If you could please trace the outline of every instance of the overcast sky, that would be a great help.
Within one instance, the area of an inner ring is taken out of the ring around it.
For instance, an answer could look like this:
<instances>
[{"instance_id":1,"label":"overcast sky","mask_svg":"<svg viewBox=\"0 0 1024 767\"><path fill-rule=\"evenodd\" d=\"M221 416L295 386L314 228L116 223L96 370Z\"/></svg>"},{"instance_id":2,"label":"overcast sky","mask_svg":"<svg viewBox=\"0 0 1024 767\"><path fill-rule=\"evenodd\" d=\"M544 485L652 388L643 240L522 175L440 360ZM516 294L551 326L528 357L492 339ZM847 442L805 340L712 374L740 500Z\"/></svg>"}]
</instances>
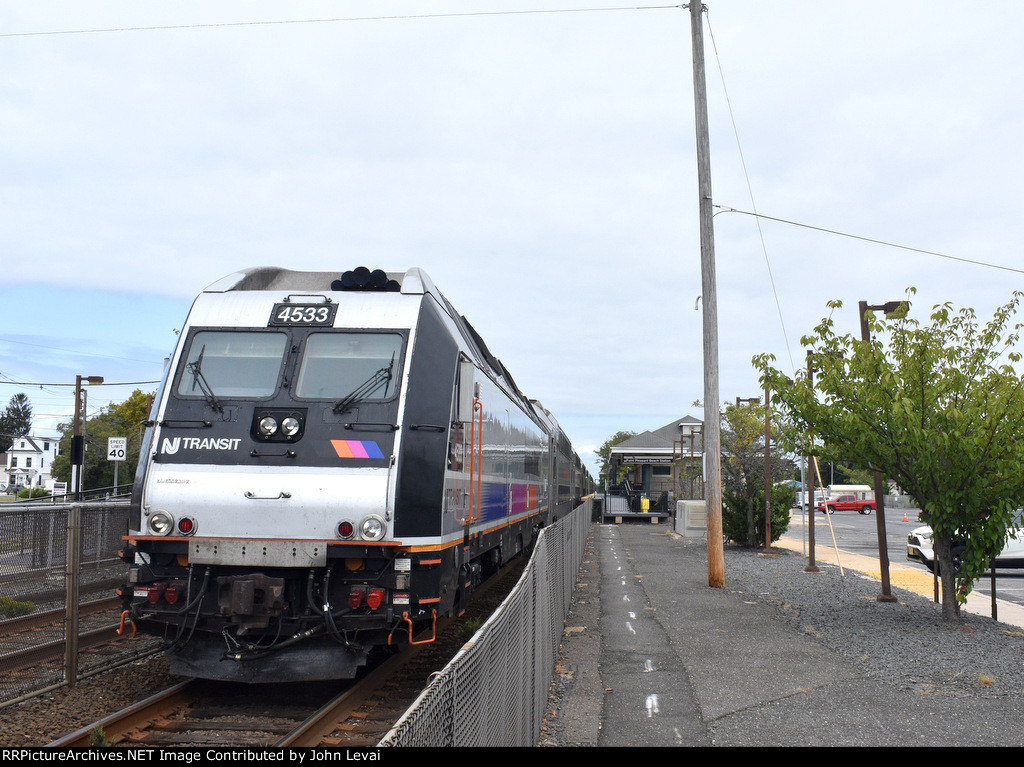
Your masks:
<instances>
[{"instance_id":1,"label":"overcast sky","mask_svg":"<svg viewBox=\"0 0 1024 767\"><path fill-rule=\"evenodd\" d=\"M593 469L592 451L615 431L657 428L684 414L703 416L691 403L703 397L701 286L689 11L671 6L628 7L566 0L395 0L376 2L57 2L6 0L0 27L0 406L20 390L32 398L37 433L48 436L73 407L71 388L75 375L103 375L109 383L158 380L194 296L212 281L244 267L275 265L301 270L421 267L477 329L526 393L548 406ZM722 401L761 393L750 358L771 351L784 369L803 364L799 341L839 298L846 306L833 316L840 330L857 333L856 302L897 300L913 285L919 317L939 301L975 307L983 318L1023 286L1021 163L1024 4L1012 0L871 2L708 0L705 27L714 197L721 372ZM124 400L139 385L93 388L89 408ZM898 248L751 217L730 208L905 246Z\"/></svg>"}]
</instances>

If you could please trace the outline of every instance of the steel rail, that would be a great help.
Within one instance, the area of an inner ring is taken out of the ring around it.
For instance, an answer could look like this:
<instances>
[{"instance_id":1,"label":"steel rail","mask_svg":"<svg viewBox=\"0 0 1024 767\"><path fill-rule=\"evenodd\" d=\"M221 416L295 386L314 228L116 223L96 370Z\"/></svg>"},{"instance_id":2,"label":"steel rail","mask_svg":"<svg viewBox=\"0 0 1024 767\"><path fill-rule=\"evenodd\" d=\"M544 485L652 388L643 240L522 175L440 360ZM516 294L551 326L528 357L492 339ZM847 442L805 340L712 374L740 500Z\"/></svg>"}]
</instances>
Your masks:
<instances>
[{"instance_id":1,"label":"steel rail","mask_svg":"<svg viewBox=\"0 0 1024 767\"><path fill-rule=\"evenodd\" d=\"M341 693L322 707L294 730L275 743L275 747L315 747L368 698L417 654L424 644L411 644L381 664L354 685ZM450 622L446 619L439 619L436 631L440 633ZM421 639L431 632L424 632L416 638Z\"/></svg>"},{"instance_id":2,"label":"steel rail","mask_svg":"<svg viewBox=\"0 0 1024 767\"><path fill-rule=\"evenodd\" d=\"M47 747L65 747L88 746L92 734L101 730L107 742L115 742L117 738L153 720L157 712L178 708L196 698L198 694L199 684L197 679L188 679L169 688L99 720L48 744Z\"/></svg>"},{"instance_id":3,"label":"steel rail","mask_svg":"<svg viewBox=\"0 0 1024 767\"><path fill-rule=\"evenodd\" d=\"M65 608L60 608L7 619L0 621L0 636L9 636L14 633L47 625L54 622L63 622L65 615ZM122 603L121 598L117 596L80 603L79 608L79 616L84 617L116 608Z\"/></svg>"},{"instance_id":4,"label":"steel rail","mask_svg":"<svg viewBox=\"0 0 1024 767\"><path fill-rule=\"evenodd\" d=\"M7 674L37 665L64 658L67 639L59 639L22 650L0 655L0 666ZM114 642L121 638L117 632L120 624L111 624L91 631L83 632L78 635L78 646L80 650Z\"/></svg>"}]
</instances>

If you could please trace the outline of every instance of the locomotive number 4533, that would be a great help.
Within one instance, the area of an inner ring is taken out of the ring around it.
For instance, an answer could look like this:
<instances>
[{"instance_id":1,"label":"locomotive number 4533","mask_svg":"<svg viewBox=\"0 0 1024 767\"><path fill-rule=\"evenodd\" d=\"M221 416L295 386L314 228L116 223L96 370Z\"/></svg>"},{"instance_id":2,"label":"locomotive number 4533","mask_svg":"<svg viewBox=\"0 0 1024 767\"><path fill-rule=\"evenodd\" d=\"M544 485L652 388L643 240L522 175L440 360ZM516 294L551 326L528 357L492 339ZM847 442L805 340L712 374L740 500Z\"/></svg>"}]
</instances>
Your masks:
<instances>
[{"instance_id":1,"label":"locomotive number 4533","mask_svg":"<svg viewBox=\"0 0 1024 767\"><path fill-rule=\"evenodd\" d=\"M279 303L274 305L268 326L333 326L338 304L328 304L301 304Z\"/></svg>"}]
</instances>

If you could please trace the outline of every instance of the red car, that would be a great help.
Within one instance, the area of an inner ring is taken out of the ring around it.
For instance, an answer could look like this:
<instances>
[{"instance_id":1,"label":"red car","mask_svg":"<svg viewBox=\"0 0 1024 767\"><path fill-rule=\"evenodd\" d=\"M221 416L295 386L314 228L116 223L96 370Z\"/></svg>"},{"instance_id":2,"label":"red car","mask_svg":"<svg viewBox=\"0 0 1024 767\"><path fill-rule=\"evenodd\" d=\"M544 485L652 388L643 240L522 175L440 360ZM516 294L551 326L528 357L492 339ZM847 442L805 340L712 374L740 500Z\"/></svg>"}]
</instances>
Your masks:
<instances>
[{"instance_id":1,"label":"red car","mask_svg":"<svg viewBox=\"0 0 1024 767\"><path fill-rule=\"evenodd\" d=\"M832 513L836 511L856 511L863 515L871 513L876 507L874 499L867 499L859 498L853 494L841 494L818 503L817 506L818 511Z\"/></svg>"}]
</instances>

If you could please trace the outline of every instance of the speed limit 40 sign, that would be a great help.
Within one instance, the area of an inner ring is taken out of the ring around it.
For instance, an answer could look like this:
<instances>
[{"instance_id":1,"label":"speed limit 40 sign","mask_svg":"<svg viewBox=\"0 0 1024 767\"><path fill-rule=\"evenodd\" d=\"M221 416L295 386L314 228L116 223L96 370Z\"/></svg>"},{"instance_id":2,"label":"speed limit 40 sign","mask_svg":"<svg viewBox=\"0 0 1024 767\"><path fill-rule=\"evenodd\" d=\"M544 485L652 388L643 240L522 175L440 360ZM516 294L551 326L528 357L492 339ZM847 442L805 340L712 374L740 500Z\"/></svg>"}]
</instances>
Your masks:
<instances>
[{"instance_id":1,"label":"speed limit 40 sign","mask_svg":"<svg viewBox=\"0 0 1024 767\"><path fill-rule=\"evenodd\" d=\"M127 437L108 437L107 459L110 461L126 461Z\"/></svg>"}]
</instances>

